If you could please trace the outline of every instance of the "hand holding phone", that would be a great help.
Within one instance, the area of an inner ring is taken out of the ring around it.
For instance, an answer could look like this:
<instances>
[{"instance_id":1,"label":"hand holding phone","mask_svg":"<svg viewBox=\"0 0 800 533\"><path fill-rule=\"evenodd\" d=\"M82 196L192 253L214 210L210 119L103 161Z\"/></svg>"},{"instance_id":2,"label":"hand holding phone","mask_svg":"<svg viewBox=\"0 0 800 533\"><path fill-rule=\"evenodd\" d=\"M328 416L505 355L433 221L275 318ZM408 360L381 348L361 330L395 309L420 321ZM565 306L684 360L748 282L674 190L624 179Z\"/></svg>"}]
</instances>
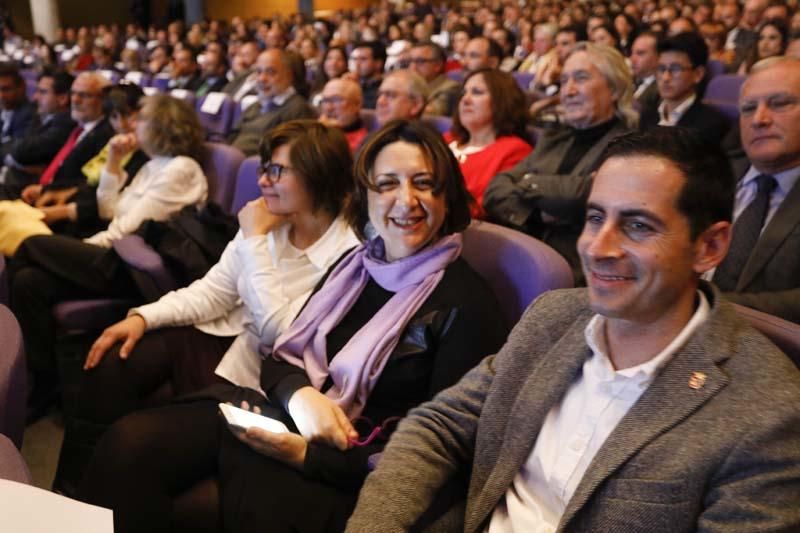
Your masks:
<instances>
[{"instance_id":1,"label":"hand holding phone","mask_svg":"<svg viewBox=\"0 0 800 533\"><path fill-rule=\"evenodd\" d=\"M257 427L275 433L285 433L289 432L288 428L283 423L278 420L251 412L247 410L239 408L229 404L219 403L219 407L226 420L230 426L245 431L250 427Z\"/></svg>"}]
</instances>

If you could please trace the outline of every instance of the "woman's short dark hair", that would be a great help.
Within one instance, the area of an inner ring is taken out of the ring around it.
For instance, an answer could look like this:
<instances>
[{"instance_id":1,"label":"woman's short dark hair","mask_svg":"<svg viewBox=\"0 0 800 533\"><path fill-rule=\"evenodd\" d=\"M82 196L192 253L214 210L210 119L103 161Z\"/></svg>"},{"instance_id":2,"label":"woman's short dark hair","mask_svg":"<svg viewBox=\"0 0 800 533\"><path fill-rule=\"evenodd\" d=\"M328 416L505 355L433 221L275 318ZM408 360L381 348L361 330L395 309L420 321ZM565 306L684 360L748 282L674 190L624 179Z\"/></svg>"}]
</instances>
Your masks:
<instances>
[{"instance_id":1,"label":"woman's short dark hair","mask_svg":"<svg viewBox=\"0 0 800 533\"><path fill-rule=\"evenodd\" d=\"M168 94L157 94L141 98L140 120L147 121L146 139L139 139L140 143L147 153L155 155L170 156L177 156L181 155L199 159L203 147L204 137L204 132L194 108L186 102L173 97Z\"/></svg>"},{"instance_id":2,"label":"woman's short dark hair","mask_svg":"<svg viewBox=\"0 0 800 533\"><path fill-rule=\"evenodd\" d=\"M735 179L729 162L717 142L703 137L697 130L677 127L665 127L659 126L642 133L630 133L616 138L609 143L599 161L598 168L607 160L616 157L652 156L667 160L679 169L685 178L685 182L677 198L676 208L687 217L690 228L690 236L693 241L704 231L717 221L732 221L735 190Z\"/></svg>"},{"instance_id":3,"label":"woman's short dark hair","mask_svg":"<svg viewBox=\"0 0 800 533\"><path fill-rule=\"evenodd\" d=\"M373 173L375 162L380 152L387 146L396 142L407 142L420 147L434 175L435 183L433 194L438 196L443 193L446 206L446 215L441 231L442 236L462 231L470 224L470 204L474 201L467 189L457 160L445 143L440 133L432 127L419 120L394 120L389 122L367 139L359 152L355 165L355 188L352 201L348 206L348 217L356 233L362 240L366 240L364 229L368 221L367 190L374 190Z\"/></svg>"},{"instance_id":4,"label":"woman's short dark hair","mask_svg":"<svg viewBox=\"0 0 800 533\"><path fill-rule=\"evenodd\" d=\"M115 113L122 116L127 116L139 109L140 100L144 96L144 92L138 85L128 82L123 82L115 85L106 87L103 91L103 115L110 116Z\"/></svg>"},{"instance_id":5,"label":"woman's short dark hair","mask_svg":"<svg viewBox=\"0 0 800 533\"><path fill-rule=\"evenodd\" d=\"M289 145L289 159L292 167L311 196L314 210L322 209L335 217L341 212L353 189L353 162L348 143L340 128L326 126L315 120L303 119L285 122L267 131L262 139L259 150L262 164L270 161L275 150L281 146Z\"/></svg>"},{"instance_id":6,"label":"woman's short dark hair","mask_svg":"<svg viewBox=\"0 0 800 533\"><path fill-rule=\"evenodd\" d=\"M466 82L474 76L481 75L488 89L491 100L492 118L494 131L497 136L512 135L527 139L526 127L527 113L526 97L511 74L496 69L482 68L470 73L465 79L462 87L466 87ZM469 142L470 135L461 122L457 106L453 116L453 122L451 130L456 140L461 144Z\"/></svg>"}]
</instances>

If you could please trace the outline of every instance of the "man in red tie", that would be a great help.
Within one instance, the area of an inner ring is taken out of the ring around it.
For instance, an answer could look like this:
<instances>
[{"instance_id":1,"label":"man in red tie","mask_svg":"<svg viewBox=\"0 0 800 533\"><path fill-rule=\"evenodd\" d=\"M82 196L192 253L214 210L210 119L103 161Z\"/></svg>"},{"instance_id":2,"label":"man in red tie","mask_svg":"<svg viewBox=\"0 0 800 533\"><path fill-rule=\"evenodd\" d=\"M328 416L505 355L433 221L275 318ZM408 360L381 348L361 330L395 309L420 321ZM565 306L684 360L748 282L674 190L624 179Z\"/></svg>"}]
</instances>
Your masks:
<instances>
[{"instance_id":1,"label":"man in red tie","mask_svg":"<svg viewBox=\"0 0 800 533\"><path fill-rule=\"evenodd\" d=\"M21 189L10 186L0 188L0 199L15 199L20 198L30 204L35 204L46 188L51 189L68 188L86 181L86 177L82 171L83 165L100 151L114 133L103 110L103 89L111 84L107 79L95 72L86 72L79 75L75 80L70 91L71 115L77 125L63 145L41 175L38 182L27 186Z\"/></svg>"}]
</instances>

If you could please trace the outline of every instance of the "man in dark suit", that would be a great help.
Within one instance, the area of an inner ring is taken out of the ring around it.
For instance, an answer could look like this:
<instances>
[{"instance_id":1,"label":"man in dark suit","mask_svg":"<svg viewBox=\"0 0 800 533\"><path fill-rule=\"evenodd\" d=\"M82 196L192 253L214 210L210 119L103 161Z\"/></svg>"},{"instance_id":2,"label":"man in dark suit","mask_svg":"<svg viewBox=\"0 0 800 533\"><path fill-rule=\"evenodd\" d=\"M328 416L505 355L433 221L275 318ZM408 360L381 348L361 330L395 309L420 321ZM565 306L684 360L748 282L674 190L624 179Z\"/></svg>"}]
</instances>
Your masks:
<instances>
[{"instance_id":1,"label":"man in dark suit","mask_svg":"<svg viewBox=\"0 0 800 533\"><path fill-rule=\"evenodd\" d=\"M635 82L634 99L634 105L638 111L658 104L658 87L656 81L656 74L658 63L658 35L649 31L645 31L637 36L632 44L630 59Z\"/></svg>"},{"instance_id":2,"label":"man in dark suit","mask_svg":"<svg viewBox=\"0 0 800 533\"><path fill-rule=\"evenodd\" d=\"M3 63L0 67L0 146L4 146L23 136L34 119L36 111L35 106L26 98L26 83L15 66Z\"/></svg>"},{"instance_id":3,"label":"man in dark suit","mask_svg":"<svg viewBox=\"0 0 800 533\"><path fill-rule=\"evenodd\" d=\"M454 386L411 412L394 433L375 470L368 477L346 531L378 533L417 530L483 532L534 531L687 533L697 531L800 531L800 372L782 352L738 317L734 308L700 275L721 262L730 242L734 186L722 150L690 130L678 135L662 127L612 140L597 172L588 201L586 223L578 245L589 288L552 291L540 297L523 316L498 354L487 358Z\"/></svg>"},{"instance_id":4,"label":"man in dark suit","mask_svg":"<svg viewBox=\"0 0 800 533\"><path fill-rule=\"evenodd\" d=\"M748 158L735 171L739 177L736 194L734 235L731 253L714 273L713 280L731 301L800 323L800 127L800 60L784 57L764 60L753 67L742 89L740 100L740 125L742 146Z\"/></svg>"},{"instance_id":5,"label":"man in dark suit","mask_svg":"<svg viewBox=\"0 0 800 533\"><path fill-rule=\"evenodd\" d=\"M598 158L610 140L629 130L634 122L635 112L632 107L632 78L624 58L618 51L608 47L582 42L575 46L565 61L561 76L560 101L564 109L564 124L546 131L536 144L536 149L515 167L494 177L484 193L484 207L490 219L525 232L543 240L564 256L573 268L576 279L583 278L575 249L575 243L583 225L583 208L591 183L591 174Z\"/></svg>"},{"instance_id":6,"label":"man in dark suit","mask_svg":"<svg viewBox=\"0 0 800 533\"><path fill-rule=\"evenodd\" d=\"M228 81L225 76L228 69L227 60L219 51L213 50L208 50L203 54L204 60L201 68L202 76L201 84L195 92L195 94L198 99L202 98L211 92L217 92L221 91Z\"/></svg>"},{"instance_id":7,"label":"man in dark suit","mask_svg":"<svg viewBox=\"0 0 800 533\"><path fill-rule=\"evenodd\" d=\"M262 52L257 59L256 70L258 81L259 100L246 109L240 118L239 122L235 124L229 137L231 144L242 151L248 156L256 155L264 133L276 125L290 120L315 117L315 113L304 97L297 93L293 86L294 78L287 53L281 49L274 48Z\"/></svg>"},{"instance_id":8,"label":"man in dark suit","mask_svg":"<svg viewBox=\"0 0 800 533\"><path fill-rule=\"evenodd\" d=\"M185 46L183 48L177 49L173 52L173 57L171 75L168 86L168 90L181 89L194 93L200 86L202 82L200 70L195 58L194 53L189 47Z\"/></svg>"},{"instance_id":9,"label":"man in dark suit","mask_svg":"<svg viewBox=\"0 0 800 533\"><path fill-rule=\"evenodd\" d=\"M656 79L660 101L643 109L640 121L640 129L644 131L657 125L666 126L679 126L698 130L708 138L720 142L730 128L729 121L718 111L702 103L700 89L706 74L705 66L708 59L708 47L700 35L693 32L685 32L665 39L658 44L658 62Z\"/></svg>"},{"instance_id":10,"label":"man in dark suit","mask_svg":"<svg viewBox=\"0 0 800 533\"><path fill-rule=\"evenodd\" d=\"M69 73L61 72L45 72L39 76L34 99L37 105L38 116L32 123L25 136L9 144L0 152L5 169L5 183L12 185L26 185L35 180L45 166L51 161L76 125L70 115L70 89L74 78Z\"/></svg>"},{"instance_id":11,"label":"man in dark suit","mask_svg":"<svg viewBox=\"0 0 800 533\"><path fill-rule=\"evenodd\" d=\"M72 84L71 93L71 116L77 125L38 178L39 182L21 188L5 185L0 191L0 199L15 199L20 198L33 206L45 191L72 187L85 182L86 178L81 168L104 147L114 132L103 112L103 91L110 83L105 77L95 72L84 72L79 75Z\"/></svg>"}]
</instances>

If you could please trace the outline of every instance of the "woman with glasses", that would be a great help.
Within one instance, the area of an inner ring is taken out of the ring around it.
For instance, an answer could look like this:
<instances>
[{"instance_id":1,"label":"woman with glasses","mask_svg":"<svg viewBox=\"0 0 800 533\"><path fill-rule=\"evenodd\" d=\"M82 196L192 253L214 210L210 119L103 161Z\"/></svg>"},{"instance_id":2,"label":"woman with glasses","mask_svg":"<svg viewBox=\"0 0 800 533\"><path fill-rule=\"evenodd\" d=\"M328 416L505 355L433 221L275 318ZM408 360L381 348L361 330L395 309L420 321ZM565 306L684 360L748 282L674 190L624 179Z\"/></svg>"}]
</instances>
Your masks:
<instances>
[{"instance_id":1,"label":"woman with glasses","mask_svg":"<svg viewBox=\"0 0 800 533\"><path fill-rule=\"evenodd\" d=\"M168 531L171 501L194 482L216 475L220 483L221 522L225 531L342 531L369 468L369 458L382 449L397 417L447 387L501 345L507 331L495 310L497 304L485 282L461 259L461 231L469 224L468 195L455 160L436 131L420 122L392 121L367 140L356 164L356 190L347 210L364 242L338 262L295 320L268 348L262 345L260 379L251 389L224 383L195 396L193 400L131 415L114 425L101 441L84 480L82 498L114 510L116 532ZM229 429L216 405L222 400L283 420L290 433Z\"/></svg>"},{"instance_id":2,"label":"woman with glasses","mask_svg":"<svg viewBox=\"0 0 800 533\"><path fill-rule=\"evenodd\" d=\"M463 89L453 120L452 130L444 138L458 161L469 192L476 201L471 207L472 218L485 218L485 213L482 206L484 192L492 178L500 172L509 169L527 156L533 150L526 140L526 117L525 97L512 76L496 69L480 69L468 75L463 84Z\"/></svg>"},{"instance_id":3,"label":"woman with glasses","mask_svg":"<svg viewBox=\"0 0 800 533\"><path fill-rule=\"evenodd\" d=\"M238 214L240 230L207 274L187 287L166 294L156 302L129 310L129 317L107 328L91 347L84 365L86 372L78 400L76 419L102 427L152 401L144 401L167 384L176 396L200 389L221 379L245 387L258 388L259 344L270 345L294 318L308 295L334 261L359 242L340 212L352 188L352 158L341 131L307 119L283 123L266 134L261 145L262 166L258 182L263 195L247 204ZM68 430L64 442L71 438Z\"/></svg>"}]
</instances>

